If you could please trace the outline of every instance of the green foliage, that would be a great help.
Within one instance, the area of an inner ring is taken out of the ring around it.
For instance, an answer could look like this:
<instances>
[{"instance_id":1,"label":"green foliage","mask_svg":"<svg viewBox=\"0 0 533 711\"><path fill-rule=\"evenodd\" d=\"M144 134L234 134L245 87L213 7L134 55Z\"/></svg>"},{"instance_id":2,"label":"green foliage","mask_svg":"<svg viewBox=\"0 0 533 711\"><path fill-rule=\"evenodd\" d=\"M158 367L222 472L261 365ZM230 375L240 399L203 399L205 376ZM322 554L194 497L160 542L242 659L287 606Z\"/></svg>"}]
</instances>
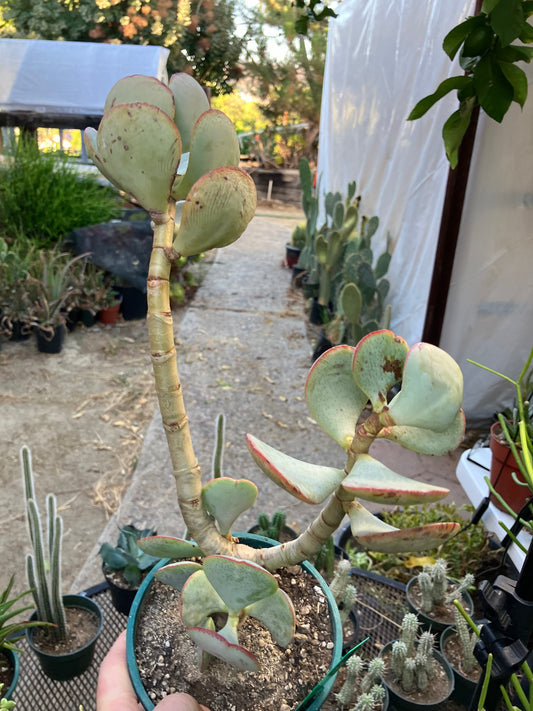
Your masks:
<instances>
[{"instance_id":1,"label":"green foliage","mask_svg":"<svg viewBox=\"0 0 533 711\"><path fill-rule=\"evenodd\" d=\"M327 28L316 22L310 23L305 37L296 31L294 25L294 9L287 4L282 5L274 0L261 0L256 6L243 8L243 14L248 25L246 50L247 54L244 70L251 83L252 91L258 97L270 131L262 136L261 158L269 157L272 162L279 164L281 157L283 166L289 168L296 167L300 158L305 156L311 160L316 160L323 80L327 42ZM290 129L292 125L306 123L302 131L296 134ZM274 145L278 151L274 155Z\"/></svg>"},{"instance_id":2,"label":"green foliage","mask_svg":"<svg viewBox=\"0 0 533 711\"><path fill-rule=\"evenodd\" d=\"M235 127L237 134L261 131L266 127L266 122L262 114L260 106L255 100L249 100L236 90L233 93L216 96L211 100L211 107L225 113L230 119ZM241 148L241 152L245 152Z\"/></svg>"},{"instance_id":3,"label":"green foliage","mask_svg":"<svg viewBox=\"0 0 533 711\"><path fill-rule=\"evenodd\" d=\"M516 102L523 108L527 97L528 85L526 73L516 64L523 61L529 63L533 55L533 48L523 45L533 43L533 28L527 20L533 11L531 3L526 0L484 0L479 14L468 18L452 29L443 40L443 49L452 61L459 51L459 62L466 75L448 78L441 83L434 93L420 100L408 116L408 120L415 120L424 115L434 104L451 91L456 91L460 106L445 122L442 133L447 157L453 169L457 165L459 148L472 118L474 108L479 107L490 117L498 122L502 121L512 102ZM521 44L512 44L518 40Z\"/></svg>"},{"instance_id":4,"label":"green foliage","mask_svg":"<svg viewBox=\"0 0 533 711\"><path fill-rule=\"evenodd\" d=\"M35 142L21 136L0 169L0 231L8 242L12 243L22 235L39 248L49 248L58 244L69 232L75 228L107 221L118 215L117 194L113 188L101 186L94 176L78 174L74 166L61 154L40 152Z\"/></svg>"},{"instance_id":5,"label":"green foliage","mask_svg":"<svg viewBox=\"0 0 533 711\"><path fill-rule=\"evenodd\" d=\"M410 528L440 522L460 522L462 530L455 537L438 548L427 551L424 557L418 557L407 554L390 554L375 552L362 552L351 539L345 547L354 567L360 567L405 583L423 568L424 564L442 557L446 559L449 576L456 579L462 578L469 572L482 571L486 565L499 564L500 551L490 548L490 537L481 523L466 527L468 515L474 512L473 506L458 506L453 503L447 504L437 503L431 505L383 510L382 515L384 522L398 528Z\"/></svg>"},{"instance_id":6,"label":"green foliage","mask_svg":"<svg viewBox=\"0 0 533 711\"><path fill-rule=\"evenodd\" d=\"M43 626L45 623L38 621L25 621L11 622L7 624L12 618L34 608L32 605L12 609L16 603L31 592L30 590L25 591L14 597L10 598L10 596L14 581L14 574L10 579L7 586L0 594L0 649L20 651L15 645L24 635L25 630L32 627Z\"/></svg>"},{"instance_id":7,"label":"green foliage","mask_svg":"<svg viewBox=\"0 0 533 711\"><path fill-rule=\"evenodd\" d=\"M320 0L293 0L292 4L297 8L302 10L295 22L295 29L299 34L306 35L309 29L310 23L321 22L330 17L335 18L337 15L332 8Z\"/></svg>"},{"instance_id":8,"label":"green foliage","mask_svg":"<svg viewBox=\"0 0 533 711\"><path fill-rule=\"evenodd\" d=\"M301 250L305 246L306 240L306 227L305 223L297 225L293 230L291 237L291 245Z\"/></svg>"},{"instance_id":9,"label":"green foliage","mask_svg":"<svg viewBox=\"0 0 533 711\"><path fill-rule=\"evenodd\" d=\"M36 250L34 245L25 237L18 238L11 247L5 240L0 237L0 311L1 315L0 330L10 337L16 324L21 327L24 333L29 334L31 326L31 301L29 297L28 280L32 264L36 258Z\"/></svg>"},{"instance_id":10,"label":"green foliage","mask_svg":"<svg viewBox=\"0 0 533 711\"><path fill-rule=\"evenodd\" d=\"M533 347L516 381L510 377L492 369L470 360L469 362L509 382L515 390L515 401L512 413L504 412L498 414L498 418L507 442L529 489L533 493L533 408L532 404L533 396L532 381L533 371L531 367L533 359ZM516 515L511 508L505 507L512 516ZM531 529L531 522L525 521L525 525Z\"/></svg>"},{"instance_id":11,"label":"green foliage","mask_svg":"<svg viewBox=\"0 0 533 711\"><path fill-rule=\"evenodd\" d=\"M143 572L151 568L159 559L142 551L137 545L138 539L156 535L155 529L138 529L133 525L127 525L120 528L118 539L115 547L105 541L98 552L106 567L115 571L121 571L126 581L134 587L138 586L141 580Z\"/></svg>"}]
</instances>

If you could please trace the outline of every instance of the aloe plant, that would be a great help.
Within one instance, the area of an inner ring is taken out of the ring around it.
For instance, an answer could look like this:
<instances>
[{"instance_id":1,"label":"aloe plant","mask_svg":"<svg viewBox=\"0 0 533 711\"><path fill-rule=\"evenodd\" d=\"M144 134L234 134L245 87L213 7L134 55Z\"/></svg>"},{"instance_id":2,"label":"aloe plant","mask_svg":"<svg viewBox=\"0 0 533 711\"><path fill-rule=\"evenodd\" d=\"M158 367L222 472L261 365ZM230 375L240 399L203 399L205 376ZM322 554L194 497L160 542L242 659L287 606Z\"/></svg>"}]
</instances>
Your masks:
<instances>
[{"instance_id":1,"label":"aloe plant","mask_svg":"<svg viewBox=\"0 0 533 711\"><path fill-rule=\"evenodd\" d=\"M385 438L424 454L441 454L457 447L463 435L462 372L450 356L430 344L417 344L411 348L388 329L371 333L355 346L338 346L322 356L312 367L306 382L306 399L312 417L347 453L344 469L301 462L248 434L247 441L253 459L267 476L295 497L312 504L324 504L322 511L297 540L270 548L255 549L239 542L231 533L235 519L255 503L258 488L251 481L220 476L202 485L200 466L195 455L178 371L169 296L169 275L173 260L230 244L240 236L255 213L256 197L252 179L238 167L239 151L235 129L224 114L210 109L201 87L188 74L173 75L167 85L151 77L134 76L120 80L110 91L99 130L86 129L85 138L89 155L104 175L119 188L132 195L150 214L155 229L148 279L148 326L156 390L176 483L178 500L187 530L194 543L166 536L149 537L138 544L147 554L179 560L174 586L183 587L182 617L188 621L196 640L207 653L245 660L250 656L238 643L237 619L243 614L259 614L271 621L270 606L288 611L290 605L267 584L267 572L314 557L348 514L353 533L362 545L377 550L419 550L434 546L457 530L458 525L444 522L405 532L389 526L371 514L358 500L408 504L437 500L449 493L447 489L414 481L393 472L368 454L373 441ZM212 612L223 605L227 608L228 622L222 630L212 630ZM202 569L181 560L191 556L207 556ZM227 588L225 567L240 596ZM359 419L369 400L373 409L365 421ZM187 590L202 590L200 605ZM168 575L163 567L156 575L162 580ZM402 389L393 397L388 395L398 384Z\"/></svg>"}]
</instances>

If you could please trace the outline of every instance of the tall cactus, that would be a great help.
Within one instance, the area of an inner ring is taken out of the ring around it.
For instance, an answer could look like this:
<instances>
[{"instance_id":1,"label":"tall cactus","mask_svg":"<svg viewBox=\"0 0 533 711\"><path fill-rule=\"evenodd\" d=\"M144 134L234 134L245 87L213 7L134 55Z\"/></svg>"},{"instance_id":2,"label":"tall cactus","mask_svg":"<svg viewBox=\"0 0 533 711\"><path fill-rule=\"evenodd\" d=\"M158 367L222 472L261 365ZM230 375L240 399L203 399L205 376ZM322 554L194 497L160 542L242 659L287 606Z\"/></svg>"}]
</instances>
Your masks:
<instances>
[{"instance_id":1,"label":"tall cactus","mask_svg":"<svg viewBox=\"0 0 533 711\"><path fill-rule=\"evenodd\" d=\"M32 591L39 620L54 624L56 628L51 632L58 640L65 639L67 632L66 616L62 600L61 585L61 549L63 525L61 517L57 513L57 502L54 494L48 494L46 499L47 519L47 548L48 558L46 558L45 547L40 514L35 499L34 482L30 450L24 445L20 451L20 455L24 486L26 509L30 540L34 553L26 555L26 570L29 585Z\"/></svg>"}]
</instances>

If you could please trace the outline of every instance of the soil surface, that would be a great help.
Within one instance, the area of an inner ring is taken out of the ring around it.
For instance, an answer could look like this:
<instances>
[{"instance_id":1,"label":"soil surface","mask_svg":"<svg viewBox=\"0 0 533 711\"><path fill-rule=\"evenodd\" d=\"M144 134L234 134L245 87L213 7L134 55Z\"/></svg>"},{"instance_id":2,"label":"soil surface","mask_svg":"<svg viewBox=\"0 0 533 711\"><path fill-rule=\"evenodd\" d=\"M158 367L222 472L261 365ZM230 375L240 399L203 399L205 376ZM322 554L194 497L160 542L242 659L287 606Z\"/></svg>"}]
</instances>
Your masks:
<instances>
[{"instance_id":1,"label":"soil surface","mask_svg":"<svg viewBox=\"0 0 533 711\"><path fill-rule=\"evenodd\" d=\"M55 492L64 525L63 554L63 591L67 592L110 517L119 508L121 499L128 486L142 447L144 434L153 416L156 404L145 320L121 321L115 325L98 324L88 329L82 326L67 335L62 352L56 356L38 352L34 336L23 342L2 341L0 357L0 485L2 492L3 514L0 520L2 567L0 571L0 591L5 588L12 573L16 575L13 593L27 589L23 558L28 551L19 450L24 443L32 452L37 503L45 520L45 496ZM272 219L272 223L292 229L304 217L298 207L272 201L258 205L257 214ZM177 328L184 311L182 307L172 312ZM208 256L199 266L207 270L211 261ZM30 596L24 599L25 605L32 602Z\"/></svg>"}]
</instances>

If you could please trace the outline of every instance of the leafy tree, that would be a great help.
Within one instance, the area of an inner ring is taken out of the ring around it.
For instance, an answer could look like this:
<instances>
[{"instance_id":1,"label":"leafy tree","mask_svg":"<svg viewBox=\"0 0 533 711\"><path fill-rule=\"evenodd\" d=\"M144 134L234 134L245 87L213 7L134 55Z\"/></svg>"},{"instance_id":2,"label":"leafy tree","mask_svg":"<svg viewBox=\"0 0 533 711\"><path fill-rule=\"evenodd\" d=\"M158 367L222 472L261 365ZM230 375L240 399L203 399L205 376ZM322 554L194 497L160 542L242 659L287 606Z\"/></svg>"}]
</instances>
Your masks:
<instances>
[{"instance_id":1,"label":"leafy tree","mask_svg":"<svg viewBox=\"0 0 533 711\"><path fill-rule=\"evenodd\" d=\"M318 137L324 68L327 43L327 26L309 22L307 36L299 35L294 23L298 15L293 7L278 0L259 0L256 7L243 12L248 24L246 74L250 79L254 91L261 101L262 110L269 123L271 135L266 138L277 142L279 152L285 149L284 162L289 167L296 166L300 158L305 156L312 160L316 159L316 144ZM287 127L300 123L307 123L307 128L299 134L290 133L291 138L284 139L284 131L277 131L278 139L272 139L274 127ZM274 32L278 40L269 39Z\"/></svg>"},{"instance_id":2,"label":"leafy tree","mask_svg":"<svg viewBox=\"0 0 533 711\"><path fill-rule=\"evenodd\" d=\"M162 46L170 51L167 67L170 74L179 71L185 71L210 88L214 95L231 91L231 83L240 76L239 60L243 42L235 33L234 14L230 0L108 0L0 0L0 36L55 40L107 42Z\"/></svg>"},{"instance_id":3,"label":"leafy tree","mask_svg":"<svg viewBox=\"0 0 533 711\"><path fill-rule=\"evenodd\" d=\"M533 13L533 3L529 0L484 0L480 13L468 18L448 32L443 41L443 49L452 61L459 51L459 63L465 74L446 79L437 88L434 93L420 100L409 115L408 120L419 119L438 101L449 92L456 90L460 106L445 122L442 133L447 156L452 168L458 164L458 151L475 109L479 107L490 117L498 122L502 121L513 101L523 107L527 97L528 87L527 76L517 63L530 61L533 56L533 48L524 45L533 43L533 27L527 20ZM513 44L517 39L521 44Z\"/></svg>"}]
</instances>

